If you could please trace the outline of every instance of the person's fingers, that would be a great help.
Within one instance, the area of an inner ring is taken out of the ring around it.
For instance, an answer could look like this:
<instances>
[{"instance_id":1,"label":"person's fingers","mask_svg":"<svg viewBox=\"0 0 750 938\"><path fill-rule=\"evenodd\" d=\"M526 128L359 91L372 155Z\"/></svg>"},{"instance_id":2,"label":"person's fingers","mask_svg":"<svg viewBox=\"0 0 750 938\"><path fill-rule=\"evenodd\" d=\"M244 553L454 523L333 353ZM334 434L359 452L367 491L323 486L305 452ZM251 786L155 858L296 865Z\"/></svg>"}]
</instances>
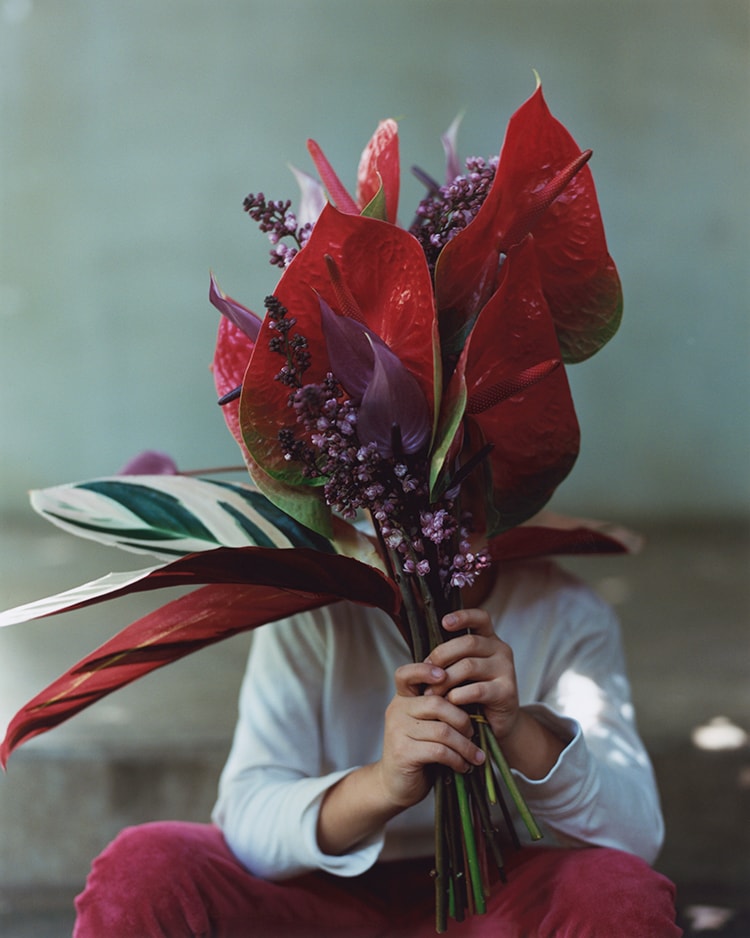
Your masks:
<instances>
[{"instance_id":1,"label":"person's fingers","mask_svg":"<svg viewBox=\"0 0 750 938\"><path fill-rule=\"evenodd\" d=\"M443 617L442 624L445 629L450 632L459 632L463 630L470 630L478 634L486 636L494 635L494 629L492 621L488 613L481 609L463 609L454 611Z\"/></svg>"},{"instance_id":2,"label":"person's fingers","mask_svg":"<svg viewBox=\"0 0 750 938\"><path fill-rule=\"evenodd\" d=\"M424 765L435 763L446 765L459 771L464 771L471 765L481 764L484 759L483 753L466 734L449 723L442 720L429 720L413 719L407 726L406 737L412 750L412 758L416 758Z\"/></svg>"},{"instance_id":3,"label":"person's fingers","mask_svg":"<svg viewBox=\"0 0 750 938\"><path fill-rule=\"evenodd\" d=\"M446 672L440 666L427 662L422 662L400 666L395 673L396 694L400 696L412 697L421 695L425 685L437 684L446 679Z\"/></svg>"}]
</instances>

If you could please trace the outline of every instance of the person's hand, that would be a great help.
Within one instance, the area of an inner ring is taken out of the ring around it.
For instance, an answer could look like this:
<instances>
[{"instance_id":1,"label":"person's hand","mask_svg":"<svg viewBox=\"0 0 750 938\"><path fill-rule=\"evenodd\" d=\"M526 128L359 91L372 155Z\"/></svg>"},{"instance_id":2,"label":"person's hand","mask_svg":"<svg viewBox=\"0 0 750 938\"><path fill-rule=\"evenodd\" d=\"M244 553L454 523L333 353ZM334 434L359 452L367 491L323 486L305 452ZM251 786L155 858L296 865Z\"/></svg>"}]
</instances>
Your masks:
<instances>
[{"instance_id":1,"label":"person's hand","mask_svg":"<svg viewBox=\"0 0 750 938\"><path fill-rule=\"evenodd\" d=\"M423 694L424 689L444 687L450 678L446 671L433 663L418 663L402 666L395 672L396 694L386 711L383 754L377 766L381 785L385 796L393 806L402 809L417 803L425 797L431 788L430 766L437 763L462 773L484 761L485 755L472 741L472 721L466 712L440 692Z\"/></svg>"},{"instance_id":2,"label":"person's hand","mask_svg":"<svg viewBox=\"0 0 750 938\"><path fill-rule=\"evenodd\" d=\"M479 705L509 764L534 780L544 778L554 766L567 741L560 738L519 705L517 682L512 649L495 634L489 615L480 609L466 609L449 614L443 620L443 627L447 632L470 633L457 635L433 649L425 663L443 670L447 678L430 685L425 692L428 696L443 695L446 701L460 707Z\"/></svg>"},{"instance_id":3,"label":"person's hand","mask_svg":"<svg viewBox=\"0 0 750 938\"><path fill-rule=\"evenodd\" d=\"M459 634L434 648L425 662L444 670L446 678L433 683L424 691L427 696L440 695L457 707L480 705L494 735L500 743L516 730L520 712L515 668L512 649L495 634L489 615L482 609L464 609L449 614L442 620L445 631Z\"/></svg>"}]
</instances>

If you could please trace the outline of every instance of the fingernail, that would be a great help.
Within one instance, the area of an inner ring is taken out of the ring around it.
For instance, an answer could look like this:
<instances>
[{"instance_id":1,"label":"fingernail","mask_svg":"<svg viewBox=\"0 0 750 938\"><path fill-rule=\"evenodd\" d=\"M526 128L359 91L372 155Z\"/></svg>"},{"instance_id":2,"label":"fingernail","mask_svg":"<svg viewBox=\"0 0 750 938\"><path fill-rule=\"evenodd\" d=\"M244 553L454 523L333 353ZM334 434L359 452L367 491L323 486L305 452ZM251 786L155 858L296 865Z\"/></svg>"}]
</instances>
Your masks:
<instances>
[{"instance_id":1,"label":"fingernail","mask_svg":"<svg viewBox=\"0 0 750 938\"><path fill-rule=\"evenodd\" d=\"M451 614L449 614L443 617L443 624L447 629L457 624L457 617Z\"/></svg>"},{"instance_id":2,"label":"fingernail","mask_svg":"<svg viewBox=\"0 0 750 938\"><path fill-rule=\"evenodd\" d=\"M481 765L485 760L485 754L483 750L477 749L475 755L474 760L477 765Z\"/></svg>"},{"instance_id":3,"label":"fingernail","mask_svg":"<svg viewBox=\"0 0 750 938\"><path fill-rule=\"evenodd\" d=\"M437 679L441 679L444 675L443 669L434 666L431 670L431 676Z\"/></svg>"}]
</instances>

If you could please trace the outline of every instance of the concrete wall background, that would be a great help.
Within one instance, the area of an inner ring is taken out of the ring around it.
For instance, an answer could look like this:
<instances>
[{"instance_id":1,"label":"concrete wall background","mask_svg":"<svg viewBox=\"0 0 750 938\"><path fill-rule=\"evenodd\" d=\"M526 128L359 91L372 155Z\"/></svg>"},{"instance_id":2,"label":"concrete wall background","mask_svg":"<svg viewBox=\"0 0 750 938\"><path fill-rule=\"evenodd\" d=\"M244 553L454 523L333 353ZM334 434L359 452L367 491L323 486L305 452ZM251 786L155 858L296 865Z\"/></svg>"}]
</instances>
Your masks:
<instances>
[{"instance_id":1,"label":"concrete wall background","mask_svg":"<svg viewBox=\"0 0 750 938\"><path fill-rule=\"evenodd\" d=\"M276 281L265 241L240 210L248 191L296 197L287 162L310 168L303 142L313 135L350 182L361 148L382 116L401 117L402 159L438 174L443 166L438 137L459 109L466 111L461 138L463 155L497 153L508 117L534 89L533 67L541 72L548 103L582 145L594 148L593 167L611 250L625 284L626 310L622 331L598 357L570 370L584 440L580 461L556 498L556 508L622 517L732 516L750 509L749 323L749 7L746 0L361 0L106 0L0 0L0 515L26 512L26 489L114 472L136 451L148 447L167 448L184 468L237 461L216 404L208 371L217 319L206 299L209 266L226 290L257 309ZM407 221L421 187L409 181L402 195L402 220Z\"/></svg>"}]
</instances>

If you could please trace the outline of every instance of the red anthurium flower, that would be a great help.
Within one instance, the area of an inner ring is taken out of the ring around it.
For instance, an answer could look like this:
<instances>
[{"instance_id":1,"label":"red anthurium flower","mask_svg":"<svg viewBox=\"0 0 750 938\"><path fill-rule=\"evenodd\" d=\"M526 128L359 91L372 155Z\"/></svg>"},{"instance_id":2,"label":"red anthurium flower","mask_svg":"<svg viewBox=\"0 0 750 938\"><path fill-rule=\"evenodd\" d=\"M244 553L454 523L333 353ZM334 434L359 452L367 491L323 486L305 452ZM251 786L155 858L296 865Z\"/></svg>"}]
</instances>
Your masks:
<instances>
[{"instance_id":1,"label":"red anthurium flower","mask_svg":"<svg viewBox=\"0 0 750 938\"><path fill-rule=\"evenodd\" d=\"M294 321L293 331L305 337L311 364L304 376L305 383L322 382L331 366L321 315L321 299L335 312L354 316L383 342L415 380L424 397L430 415L435 411L435 365L432 338L436 327L431 279L421 247L408 233L392 225L364 216L342 214L329 205L324 209L307 244L283 274L274 295ZM290 389L276 378L285 360L269 346L277 330L267 316L261 330L244 378L239 414L246 446L262 470L288 484L310 484L300 467L285 459L278 445L278 432L294 422L288 403ZM341 310L343 296L347 309ZM344 284L334 282L340 276Z\"/></svg>"},{"instance_id":2,"label":"red anthurium flower","mask_svg":"<svg viewBox=\"0 0 750 938\"><path fill-rule=\"evenodd\" d=\"M245 370L255 344L242 330L225 316L220 321L214 355L211 367L218 396L222 398L241 385ZM244 451L244 445L239 420L239 400L234 400L224 405L221 410L230 432ZM244 455L249 459L249 453Z\"/></svg>"},{"instance_id":3,"label":"red anthurium flower","mask_svg":"<svg viewBox=\"0 0 750 938\"><path fill-rule=\"evenodd\" d=\"M622 308L621 288L614 263L608 253L592 176L586 165L591 151L581 151L567 130L549 112L540 87L510 120L492 187L474 220L448 243L440 254L435 273L437 305L441 316L441 333L461 345L461 334L497 287L502 257L530 232L534 235L542 286L554 321L565 361L578 361L590 356L611 338L618 327Z\"/></svg>"},{"instance_id":4,"label":"red anthurium flower","mask_svg":"<svg viewBox=\"0 0 750 938\"><path fill-rule=\"evenodd\" d=\"M497 530L504 530L522 523L540 510L572 468L579 450L579 429L565 371L559 364L560 352L552 318L541 287L533 240L529 238L508 254L501 286L481 311L464 349L462 365L453 379L465 381L467 402L465 421L476 430L478 439L493 445L489 458L492 474L492 504L498 515Z\"/></svg>"},{"instance_id":5,"label":"red anthurium flower","mask_svg":"<svg viewBox=\"0 0 750 938\"><path fill-rule=\"evenodd\" d=\"M397 215L400 180L400 167L397 124L393 119L381 121L362 154L358 169L356 198L352 198L317 143L312 140L308 140L308 150L333 203L339 210L348 214L358 214L373 206L369 213L395 224ZM384 213L375 208L375 201L381 191L384 199Z\"/></svg>"}]
</instances>

